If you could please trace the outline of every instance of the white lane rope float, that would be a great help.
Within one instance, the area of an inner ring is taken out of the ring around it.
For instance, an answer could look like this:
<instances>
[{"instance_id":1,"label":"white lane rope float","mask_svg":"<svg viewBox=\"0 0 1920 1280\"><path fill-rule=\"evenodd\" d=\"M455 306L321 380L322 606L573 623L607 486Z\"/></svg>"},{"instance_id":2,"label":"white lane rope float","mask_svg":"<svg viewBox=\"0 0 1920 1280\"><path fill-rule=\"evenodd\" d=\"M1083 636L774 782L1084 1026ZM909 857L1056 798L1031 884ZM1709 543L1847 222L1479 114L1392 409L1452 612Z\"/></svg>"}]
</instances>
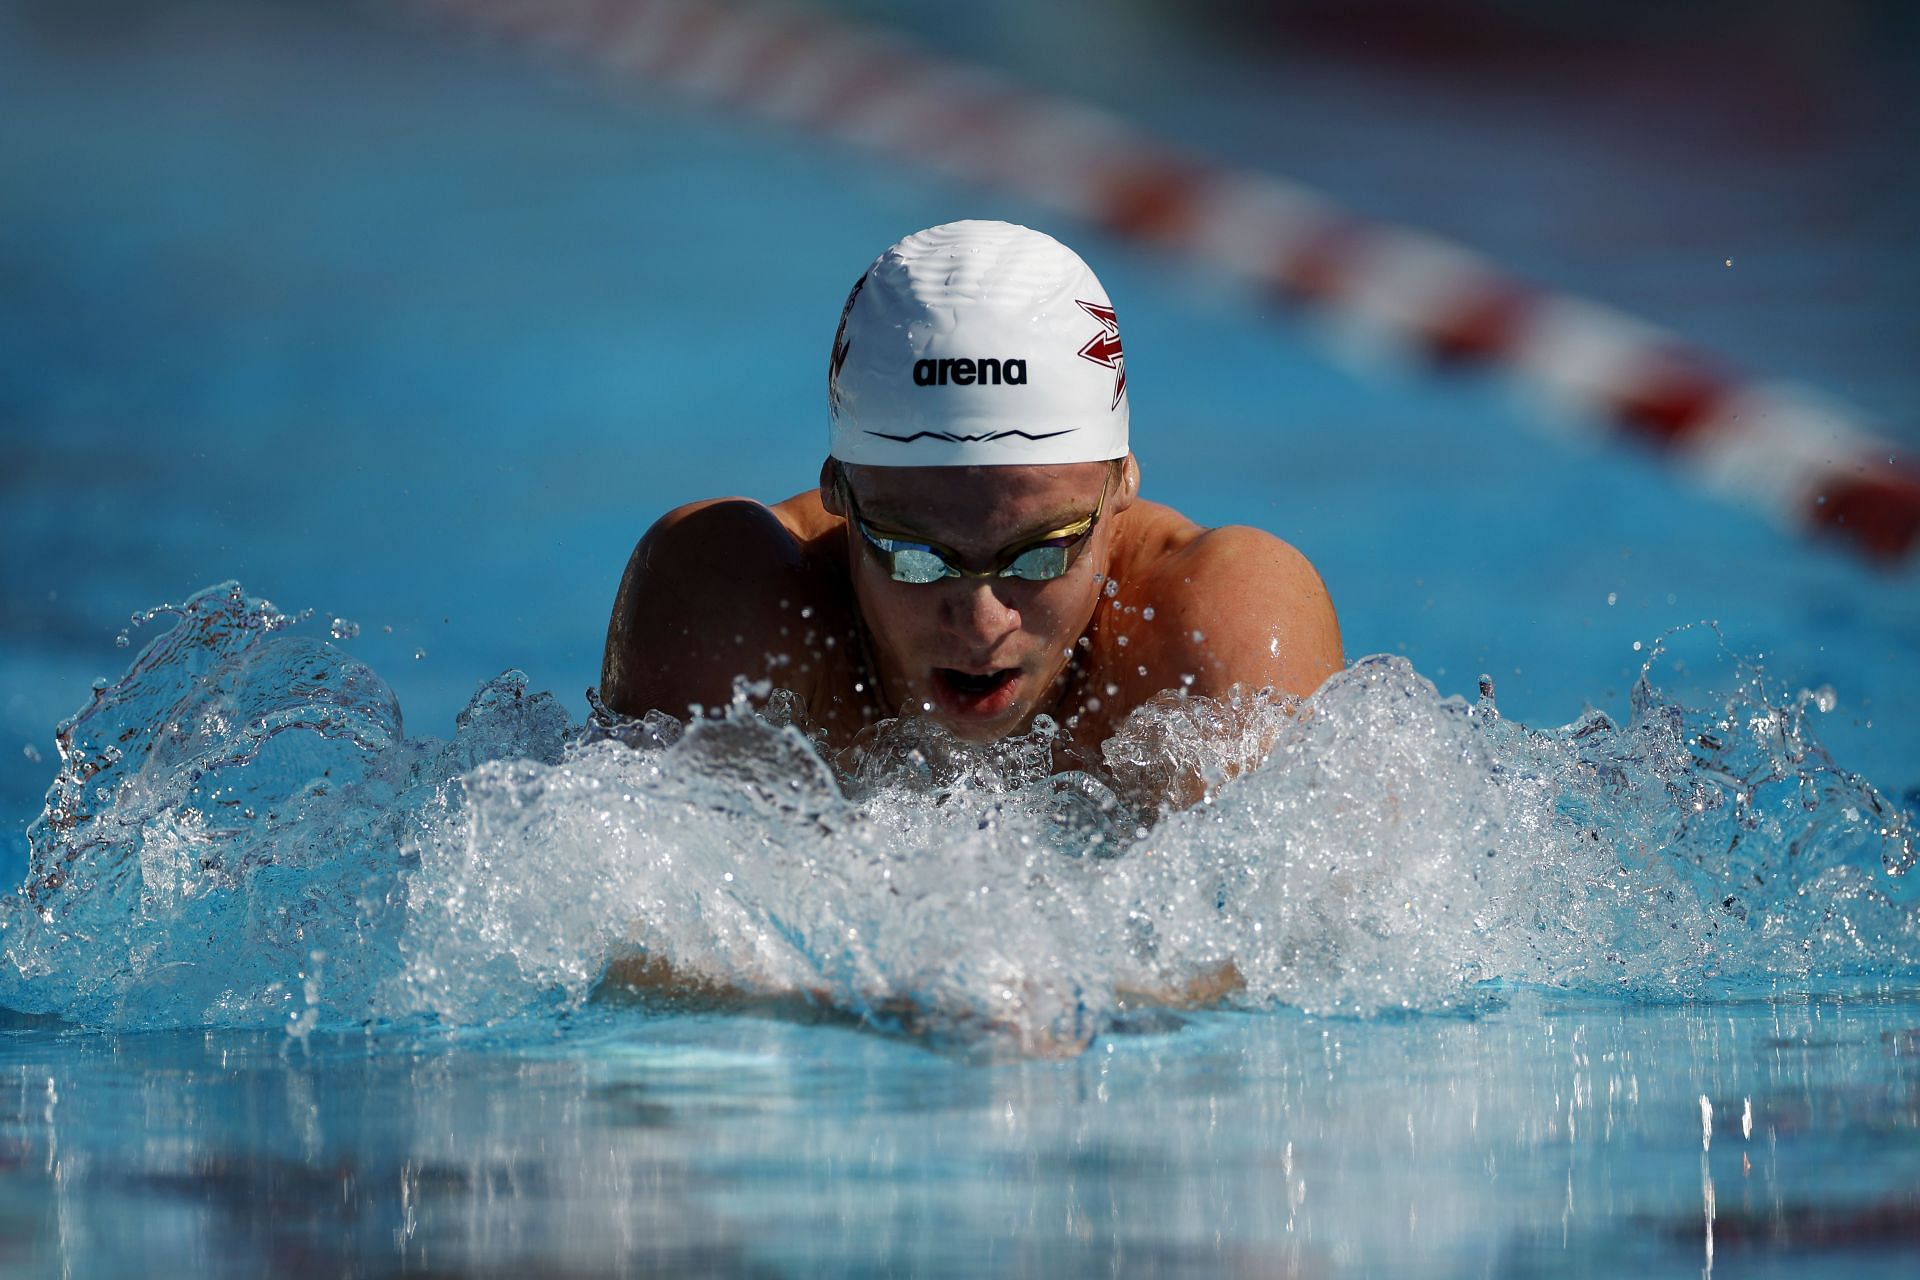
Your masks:
<instances>
[{"instance_id":1,"label":"white lane rope float","mask_svg":"<svg viewBox=\"0 0 1920 1280\"><path fill-rule=\"evenodd\" d=\"M1634 441L1663 455L1711 491L1758 507L1789 528L1830 538L1870 560L1897 567L1920 546L1920 470L1863 424L1859 412L1803 387L1743 377L1710 353L1611 308L1529 285L1473 251L1412 230L1359 218L1311 190L1268 175L1228 169L1165 144L1100 109L1029 92L995 75L929 54L896 37L812 10L727 0L413 0L501 38L596 68L619 79L664 86L708 104L765 118L954 178L1001 189L1119 236L1169 250L1450 367L1492 367L1552 401L1565 428L1596 439Z\"/></svg>"}]
</instances>

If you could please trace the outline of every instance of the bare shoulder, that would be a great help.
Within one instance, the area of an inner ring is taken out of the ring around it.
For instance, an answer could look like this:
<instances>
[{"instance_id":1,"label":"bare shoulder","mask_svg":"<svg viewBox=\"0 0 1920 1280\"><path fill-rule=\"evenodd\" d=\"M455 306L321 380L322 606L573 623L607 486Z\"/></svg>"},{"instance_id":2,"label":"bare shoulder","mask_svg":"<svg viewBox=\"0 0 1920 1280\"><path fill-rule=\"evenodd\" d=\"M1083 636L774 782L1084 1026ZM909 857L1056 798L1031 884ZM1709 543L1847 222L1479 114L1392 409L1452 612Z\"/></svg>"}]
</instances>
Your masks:
<instances>
[{"instance_id":1,"label":"bare shoulder","mask_svg":"<svg viewBox=\"0 0 1920 1280\"><path fill-rule=\"evenodd\" d=\"M1151 622L1139 623L1160 662L1195 676L1192 691L1218 697L1237 683L1253 688L1270 687L1302 697L1344 666L1337 619L1328 590L1312 564L1296 548L1268 532L1245 526L1201 527L1163 507L1152 510L1122 583L1125 596L1155 610Z\"/></svg>"},{"instance_id":2,"label":"bare shoulder","mask_svg":"<svg viewBox=\"0 0 1920 1280\"><path fill-rule=\"evenodd\" d=\"M773 507L739 497L689 503L664 514L639 540L626 565L609 623L601 676L601 696L613 709L636 715L653 708L684 716L692 705L714 706L730 698L735 679L792 684L783 668L790 656L783 636L803 610L814 610L825 585L802 496Z\"/></svg>"}]
</instances>

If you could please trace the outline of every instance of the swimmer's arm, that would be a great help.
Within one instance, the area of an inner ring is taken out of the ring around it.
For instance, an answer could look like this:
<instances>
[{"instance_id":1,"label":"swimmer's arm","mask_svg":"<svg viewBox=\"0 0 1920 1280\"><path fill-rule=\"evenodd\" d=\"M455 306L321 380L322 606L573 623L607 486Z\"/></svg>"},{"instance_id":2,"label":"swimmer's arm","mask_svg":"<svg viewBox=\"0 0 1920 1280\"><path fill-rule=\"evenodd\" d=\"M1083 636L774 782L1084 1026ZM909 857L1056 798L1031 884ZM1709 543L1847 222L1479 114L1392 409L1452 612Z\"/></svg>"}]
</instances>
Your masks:
<instances>
[{"instance_id":1,"label":"swimmer's arm","mask_svg":"<svg viewBox=\"0 0 1920 1280\"><path fill-rule=\"evenodd\" d=\"M689 1012L759 1012L803 1015L831 1007L830 994L824 990L744 986L733 981L711 977L694 970L679 969L663 957L643 950L625 950L614 953L591 997L609 1003L637 1002L652 1008Z\"/></svg>"},{"instance_id":2,"label":"swimmer's arm","mask_svg":"<svg viewBox=\"0 0 1920 1280\"><path fill-rule=\"evenodd\" d=\"M1215 969L1204 972L1183 983L1169 986L1116 986L1115 994L1122 1011L1130 1011L1144 1007L1196 1010L1216 1007L1245 990L1245 981L1236 964L1231 959Z\"/></svg>"},{"instance_id":3,"label":"swimmer's arm","mask_svg":"<svg viewBox=\"0 0 1920 1280\"><path fill-rule=\"evenodd\" d=\"M1225 527L1208 531L1168 561L1159 577L1138 600L1156 610L1149 639L1152 666L1143 666L1142 675L1171 691L1157 697L1196 695L1224 702L1267 687L1294 697L1306 697L1344 665L1337 621L1325 586L1305 557L1278 538L1251 528ZM1138 800L1168 809L1185 809L1201 802L1212 788L1197 766L1170 769L1152 768L1125 779ZM1235 777L1239 766L1228 764L1223 777Z\"/></svg>"},{"instance_id":4,"label":"swimmer's arm","mask_svg":"<svg viewBox=\"0 0 1920 1280\"><path fill-rule=\"evenodd\" d=\"M794 687L780 651L783 619L802 602L808 585L798 544L776 515L759 503L737 498L689 504L664 515L638 543L626 567L610 618L601 673L600 696L612 710L636 717L655 709L685 719L694 706L710 709L729 704L737 680Z\"/></svg>"},{"instance_id":5,"label":"swimmer's arm","mask_svg":"<svg viewBox=\"0 0 1920 1280\"><path fill-rule=\"evenodd\" d=\"M665 959L643 951L621 952L611 958L594 995L602 999L650 999L723 1008L741 1005L747 1001L749 993L734 984L697 974L679 972Z\"/></svg>"},{"instance_id":6,"label":"swimmer's arm","mask_svg":"<svg viewBox=\"0 0 1920 1280\"><path fill-rule=\"evenodd\" d=\"M1181 555L1180 591L1172 593L1171 607L1163 610L1173 631L1173 647L1183 655L1183 673L1195 676L1189 692L1222 699L1237 685L1250 690L1269 688L1304 698L1344 666L1339 628L1332 601L1318 573L1301 553L1277 537L1252 528L1231 526L1210 530Z\"/></svg>"}]
</instances>

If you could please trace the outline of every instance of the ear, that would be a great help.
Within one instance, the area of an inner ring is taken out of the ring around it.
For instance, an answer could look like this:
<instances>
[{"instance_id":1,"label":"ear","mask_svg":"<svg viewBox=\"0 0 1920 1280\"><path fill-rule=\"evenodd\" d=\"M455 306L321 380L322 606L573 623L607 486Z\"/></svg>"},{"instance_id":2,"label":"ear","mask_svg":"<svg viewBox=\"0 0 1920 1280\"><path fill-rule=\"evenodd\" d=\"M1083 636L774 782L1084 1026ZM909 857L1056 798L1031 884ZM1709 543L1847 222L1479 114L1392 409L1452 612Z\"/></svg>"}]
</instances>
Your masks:
<instances>
[{"instance_id":1,"label":"ear","mask_svg":"<svg viewBox=\"0 0 1920 1280\"><path fill-rule=\"evenodd\" d=\"M823 462L819 477L819 489L822 506L827 513L844 518L846 514L841 497L840 472L840 465L836 459L829 457Z\"/></svg>"},{"instance_id":2,"label":"ear","mask_svg":"<svg viewBox=\"0 0 1920 1280\"><path fill-rule=\"evenodd\" d=\"M1130 451L1121 462L1120 473L1120 483L1114 498L1110 500L1113 509L1122 510L1131 505L1138 498L1141 484L1141 474L1140 467L1135 456Z\"/></svg>"}]
</instances>

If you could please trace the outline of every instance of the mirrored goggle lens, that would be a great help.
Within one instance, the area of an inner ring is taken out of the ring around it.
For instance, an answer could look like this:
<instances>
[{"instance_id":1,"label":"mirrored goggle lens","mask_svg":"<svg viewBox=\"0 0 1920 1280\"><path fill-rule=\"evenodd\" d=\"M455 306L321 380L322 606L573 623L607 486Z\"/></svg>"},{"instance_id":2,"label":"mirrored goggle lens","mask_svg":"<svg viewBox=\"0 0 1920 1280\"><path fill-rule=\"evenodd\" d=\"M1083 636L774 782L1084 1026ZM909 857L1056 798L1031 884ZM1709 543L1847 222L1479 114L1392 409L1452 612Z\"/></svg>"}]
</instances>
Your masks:
<instances>
[{"instance_id":1,"label":"mirrored goggle lens","mask_svg":"<svg viewBox=\"0 0 1920 1280\"><path fill-rule=\"evenodd\" d=\"M1001 572L1001 576L1018 578L1033 581L1048 581L1062 576L1067 570L1069 548L1065 546L1043 546L1031 548L1021 553Z\"/></svg>"},{"instance_id":2,"label":"mirrored goggle lens","mask_svg":"<svg viewBox=\"0 0 1920 1280\"><path fill-rule=\"evenodd\" d=\"M934 552L921 548L895 548L890 551L891 563L891 576L893 580L907 583L926 584L941 580L951 572L946 562Z\"/></svg>"},{"instance_id":3,"label":"mirrored goggle lens","mask_svg":"<svg viewBox=\"0 0 1920 1280\"><path fill-rule=\"evenodd\" d=\"M891 578L896 581L915 584L928 584L950 577L968 576L952 566L938 553L926 547L908 546L874 540L888 557ZM1064 576L1069 564L1072 546L1051 545L1029 548L1000 570L997 576L1034 581L1048 581Z\"/></svg>"}]
</instances>

